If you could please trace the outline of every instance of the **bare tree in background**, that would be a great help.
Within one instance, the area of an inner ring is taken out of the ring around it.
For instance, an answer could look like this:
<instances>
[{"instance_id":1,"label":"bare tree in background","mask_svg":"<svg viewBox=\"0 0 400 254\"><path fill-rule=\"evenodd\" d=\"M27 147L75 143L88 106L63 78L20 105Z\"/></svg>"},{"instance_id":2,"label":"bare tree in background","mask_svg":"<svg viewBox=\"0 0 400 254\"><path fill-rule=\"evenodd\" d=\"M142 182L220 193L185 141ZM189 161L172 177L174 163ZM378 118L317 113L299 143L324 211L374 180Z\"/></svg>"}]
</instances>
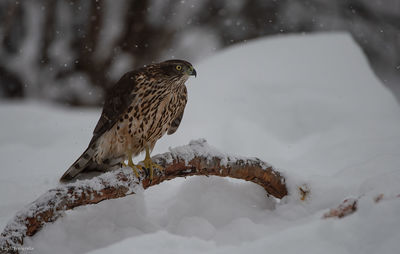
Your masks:
<instances>
[{"instance_id":1,"label":"bare tree in background","mask_svg":"<svg viewBox=\"0 0 400 254\"><path fill-rule=\"evenodd\" d=\"M298 1L278 0L271 1L257 0L250 1L208 0L203 1L187 0L178 1L166 0L100 0L96 1L74 0L44 0L18 1L2 0L0 4L0 97L29 97L50 99L70 105L100 105L103 91L113 84L125 71L153 62L168 58L183 58L193 61L214 53L217 49L258 37L276 34L321 31L349 31L367 54L372 66L383 80L387 79L393 89L398 91L400 97L400 85L395 86L400 79L400 3L396 0L379 1L359 0L341 0L337 1L321 0Z\"/></svg>"}]
</instances>

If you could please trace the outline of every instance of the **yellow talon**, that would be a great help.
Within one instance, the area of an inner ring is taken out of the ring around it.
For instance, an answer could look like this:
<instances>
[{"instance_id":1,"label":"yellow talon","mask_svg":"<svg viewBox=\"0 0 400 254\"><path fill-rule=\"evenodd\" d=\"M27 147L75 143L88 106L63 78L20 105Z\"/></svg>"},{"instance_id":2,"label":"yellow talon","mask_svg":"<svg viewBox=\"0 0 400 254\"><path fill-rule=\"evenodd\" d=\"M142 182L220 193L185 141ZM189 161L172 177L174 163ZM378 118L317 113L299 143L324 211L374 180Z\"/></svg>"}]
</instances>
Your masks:
<instances>
[{"instance_id":1,"label":"yellow talon","mask_svg":"<svg viewBox=\"0 0 400 254\"><path fill-rule=\"evenodd\" d=\"M153 168L157 168L161 171L165 169L161 166L155 163L151 160L149 148L147 146L146 148L146 155L144 161L143 159L144 168L148 168L150 172L149 173L149 177L151 181L153 178Z\"/></svg>"},{"instance_id":2,"label":"yellow talon","mask_svg":"<svg viewBox=\"0 0 400 254\"><path fill-rule=\"evenodd\" d=\"M140 170L140 168L136 165L133 163L132 158L132 154L130 151L128 154L128 164L127 166L131 167L137 178L139 178L139 175L137 170ZM125 165L124 161L123 164Z\"/></svg>"}]
</instances>

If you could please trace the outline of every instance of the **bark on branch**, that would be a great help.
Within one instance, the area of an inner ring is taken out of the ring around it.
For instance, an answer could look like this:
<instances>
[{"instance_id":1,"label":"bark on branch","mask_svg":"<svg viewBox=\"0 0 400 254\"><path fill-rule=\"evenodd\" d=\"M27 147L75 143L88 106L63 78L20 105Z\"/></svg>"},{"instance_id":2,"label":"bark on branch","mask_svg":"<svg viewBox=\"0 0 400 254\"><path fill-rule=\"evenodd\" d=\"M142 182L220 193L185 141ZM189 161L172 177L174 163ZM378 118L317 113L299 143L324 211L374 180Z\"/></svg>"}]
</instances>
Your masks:
<instances>
[{"instance_id":1,"label":"bark on branch","mask_svg":"<svg viewBox=\"0 0 400 254\"><path fill-rule=\"evenodd\" d=\"M183 177L195 175L212 175L235 178L253 182L261 186L271 195L277 198L281 198L287 195L285 180L272 166L256 158L248 158L231 156L221 153L207 144L205 140L193 141L188 145L170 149L171 151L151 158L158 164L164 167L163 172L155 169L153 181L149 181L142 171L139 179L135 177L130 168L126 168L106 173L88 180L81 180L68 184L62 184L55 188L48 191L15 215L13 219L8 223L1 235L0 242L0 252L13 253L18 253L18 248L22 246L24 237L34 235L45 223L53 222L64 214L64 211L80 206L90 204L95 204L104 200L118 198L133 194L138 191L177 177Z\"/></svg>"}]
</instances>

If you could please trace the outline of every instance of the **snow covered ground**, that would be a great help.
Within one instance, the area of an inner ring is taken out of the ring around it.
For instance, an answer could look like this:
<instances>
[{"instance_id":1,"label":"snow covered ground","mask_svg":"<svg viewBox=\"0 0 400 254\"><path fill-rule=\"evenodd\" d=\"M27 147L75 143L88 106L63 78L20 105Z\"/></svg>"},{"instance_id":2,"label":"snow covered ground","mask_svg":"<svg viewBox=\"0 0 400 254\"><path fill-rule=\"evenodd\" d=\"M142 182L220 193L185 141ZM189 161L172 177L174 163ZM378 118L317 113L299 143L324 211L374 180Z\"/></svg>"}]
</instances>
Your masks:
<instances>
[{"instance_id":1,"label":"snow covered ground","mask_svg":"<svg viewBox=\"0 0 400 254\"><path fill-rule=\"evenodd\" d=\"M258 40L233 47L195 65L199 77L188 80L189 101L181 127L176 134L163 138L156 147L154 154L202 137L221 151L248 156L257 156L281 169L287 179L291 194L280 202L267 198L264 190L255 184L214 177L195 177L170 181L135 195L73 210L53 224L48 225L33 238L27 238L24 246L33 248L32 253L201 253L381 253L397 253L400 246L400 198L395 197L400 193L400 108L393 97L375 77L360 49L347 34L320 34L307 36L292 36ZM100 110L73 110L36 102L16 103L0 102L0 149L1 173L0 180L0 228L4 227L17 211L48 189L56 186L59 177L84 149L90 139L92 130L100 114ZM358 212L342 219L321 219L322 215L348 197L359 198ZM305 183L311 188L311 196L304 202L300 201L295 187ZM376 204L373 199L383 192L384 200Z\"/></svg>"}]
</instances>

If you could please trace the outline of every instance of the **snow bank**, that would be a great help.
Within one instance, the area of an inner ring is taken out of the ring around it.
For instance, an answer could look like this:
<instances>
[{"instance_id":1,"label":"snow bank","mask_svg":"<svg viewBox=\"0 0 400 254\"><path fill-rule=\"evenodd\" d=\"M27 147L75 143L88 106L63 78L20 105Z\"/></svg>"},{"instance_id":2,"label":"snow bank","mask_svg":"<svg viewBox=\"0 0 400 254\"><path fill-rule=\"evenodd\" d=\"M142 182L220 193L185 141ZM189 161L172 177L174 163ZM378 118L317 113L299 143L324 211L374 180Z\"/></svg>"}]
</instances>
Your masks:
<instances>
[{"instance_id":1,"label":"snow bank","mask_svg":"<svg viewBox=\"0 0 400 254\"><path fill-rule=\"evenodd\" d=\"M362 52L347 34L321 34L309 36L292 36L258 40L230 48L195 66L199 77L188 81L189 102L180 128L176 134L163 138L158 144L154 153L167 151L168 147L186 144L192 139L203 137L220 151L246 156L257 156L284 171L292 194L280 202L267 198L263 189L253 184L212 177L195 177L167 182L134 196L105 202L67 212L66 216L26 241L25 246L34 247L33 253L106 253L134 251L138 253L245 253L397 253L400 239L400 199L396 197L400 192L400 131L400 108L393 97L373 75ZM16 211L56 184L57 179L83 150L90 138L90 134L98 118L99 111L74 111L28 103L23 105L3 104L0 108L0 116L9 120L2 122L0 137L0 155L3 171L0 181L0 225L4 225ZM321 219L322 215L348 197L359 198L357 213L341 219ZM300 202L296 187L307 182L312 194L305 202ZM373 198L382 193L387 198L376 204Z\"/></svg>"}]
</instances>

